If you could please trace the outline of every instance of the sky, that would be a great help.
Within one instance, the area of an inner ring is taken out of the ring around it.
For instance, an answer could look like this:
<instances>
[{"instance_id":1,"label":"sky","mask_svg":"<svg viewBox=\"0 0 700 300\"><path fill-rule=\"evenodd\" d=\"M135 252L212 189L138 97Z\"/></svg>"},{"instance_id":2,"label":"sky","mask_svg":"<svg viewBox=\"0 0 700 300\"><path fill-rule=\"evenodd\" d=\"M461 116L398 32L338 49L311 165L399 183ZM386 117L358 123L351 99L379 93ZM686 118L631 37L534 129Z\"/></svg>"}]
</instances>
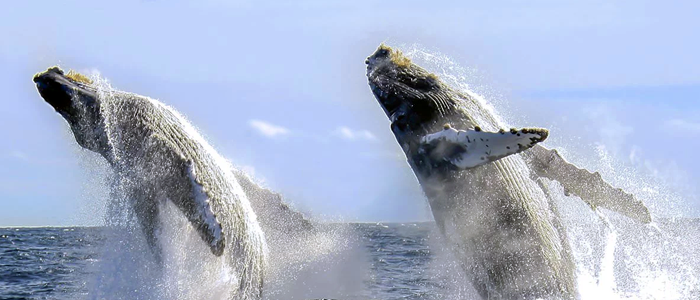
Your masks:
<instances>
[{"instance_id":1,"label":"sky","mask_svg":"<svg viewBox=\"0 0 700 300\"><path fill-rule=\"evenodd\" d=\"M382 42L404 49L421 49L451 62L447 64L425 61L425 67L446 68L463 77L464 84L483 95L509 125L547 127L552 133L545 146L559 148L571 162L601 172L606 179L635 193L659 216L698 217L700 165L695 156L700 145L700 52L698 2L620 1L323 1L9 1L0 13L0 89L3 93L0 108L0 226L99 225L107 194L100 176L105 172L99 157L77 147L65 121L41 100L30 77L52 65L88 73L98 72L116 88L158 99L183 113L221 154L271 189L280 192L296 208L318 219L371 222L431 220L429 207L389 128L389 122L366 85L364 60Z\"/></svg>"}]
</instances>

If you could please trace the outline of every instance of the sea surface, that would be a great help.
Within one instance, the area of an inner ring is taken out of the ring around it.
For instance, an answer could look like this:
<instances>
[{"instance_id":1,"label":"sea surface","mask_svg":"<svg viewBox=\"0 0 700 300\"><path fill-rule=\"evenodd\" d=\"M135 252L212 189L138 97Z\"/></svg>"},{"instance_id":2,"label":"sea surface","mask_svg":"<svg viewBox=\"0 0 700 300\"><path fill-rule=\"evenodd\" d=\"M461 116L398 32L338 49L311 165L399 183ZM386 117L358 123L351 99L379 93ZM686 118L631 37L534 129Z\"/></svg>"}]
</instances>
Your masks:
<instances>
[{"instance_id":1,"label":"sea surface","mask_svg":"<svg viewBox=\"0 0 700 300\"><path fill-rule=\"evenodd\" d=\"M700 299L697 277L700 272L700 247L699 243L700 219L684 219L658 222L658 234L653 228L646 231L628 230L619 224L613 235L603 233L609 230L599 226L582 225L574 231L583 233L573 236L572 247L580 253L577 258L580 269L588 270L595 282L581 288L598 289L620 299ZM352 299L469 299L473 297L461 271L450 261L451 257L443 246L434 223L378 224L350 224L360 238L364 262L357 265L368 266L360 287L346 295L327 295L326 298ZM44 228L0 228L0 299L91 299L92 279L105 247L118 247L118 245L106 245L106 227L48 227ZM586 240L608 240L599 244L583 242ZM584 294L596 294L586 290Z\"/></svg>"}]
</instances>

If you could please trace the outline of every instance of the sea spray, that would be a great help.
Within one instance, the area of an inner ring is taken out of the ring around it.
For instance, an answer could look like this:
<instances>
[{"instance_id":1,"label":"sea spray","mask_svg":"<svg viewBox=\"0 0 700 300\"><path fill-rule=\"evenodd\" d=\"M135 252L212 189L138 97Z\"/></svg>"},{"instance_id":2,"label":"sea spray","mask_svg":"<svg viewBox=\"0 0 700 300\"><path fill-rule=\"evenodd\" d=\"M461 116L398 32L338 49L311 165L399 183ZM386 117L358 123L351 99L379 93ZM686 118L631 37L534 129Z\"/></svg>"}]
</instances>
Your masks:
<instances>
[{"instance_id":1,"label":"sea spray","mask_svg":"<svg viewBox=\"0 0 700 300\"><path fill-rule=\"evenodd\" d=\"M215 299L257 299L261 297L267 250L264 236L246 195L233 174L231 164L221 157L177 111L153 99L115 90L104 80L95 75L91 81L82 76L77 82L73 72L65 73L56 66L34 76L40 94L69 124L76 141L80 146L100 154L108 163L113 172L107 175L111 189L105 223L107 227L104 260L98 265L91 296L96 298L151 299L202 299L202 295L209 295Z\"/></svg>"},{"instance_id":2,"label":"sea spray","mask_svg":"<svg viewBox=\"0 0 700 300\"><path fill-rule=\"evenodd\" d=\"M105 207L104 211L105 237L104 250L89 282L91 299L204 299L226 299L243 291L240 274L235 268L237 263L225 255L219 257L213 256L192 225L171 201L160 201L158 206L160 225L156 233L160 251L154 256L143 235L132 205L132 190L142 182L124 174L134 170L108 170L103 177L109 191ZM145 98L154 112L166 114L156 125L168 128L179 125L182 137L175 136L175 144L192 138L200 148L193 153L194 157L209 161L230 181L236 181L238 185L222 185L233 190L237 197L248 197L266 234L268 254L264 295L265 299L340 297L351 294L360 288L365 277L366 260L354 231L346 224L322 224L311 221L288 207L280 195L260 186L246 174L235 169L209 146L179 113L156 100ZM111 106L121 97L140 97L114 90L104 79L95 74L92 80L100 99L108 99L101 106L104 115L105 133L108 137L109 151L104 154L113 165L130 160L132 154L121 150L130 133L124 131L124 115L119 105ZM107 165L105 160L92 154L86 154L94 161L85 166L90 173L95 166Z\"/></svg>"},{"instance_id":3,"label":"sea spray","mask_svg":"<svg viewBox=\"0 0 700 300\"><path fill-rule=\"evenodd\" d=\"M579 290L583 299L618 298L649 299L694 299L700 295L698 284L700 276L700 265L694 255L698 250L696 241L667 240L669 236L678 236L686 228L693 228L693 223L661 218L656 224L642 225L614 214L603 212L600 217L576 197L566 196L560 185L545 179L547 189L554 200L562 218L577 266ZM639 197L655 212L663 212L665 216L676 216L680 213L678 204L682 202L682 197L667 187L667 183L657 177L651 176L637 166L629 166L610 154L603 145L599 145L592 153L582 154L567 150L576 148L570 141L554 138L554 146L584 167L600 171L611 183L631 192ZM494 130L485 121L490 120L502 128L510 128L508 120L523 121L523 116L509 110L509 104L493 88L483 84L483 80L477 70L461 67L450 57L413 45L404 47L404 53L413 60L438 76L452 87L468 95L488 113L484 115L478 111L469 111L485 130ZM457 286L452 290L461 291L461 287Z\"/></svg>"},{"instance_id":4,"label":"sea spray","mask_svg":"<svg viewBox=\"0 0 700 300\"><path fill-rule=\"evenodd\" d=\"M359 233L351 224L311 218L295 211L293 207L286 203L283 195L272 191L243 171L235 170L234 173L243 189L248 196L266 235L269 252L264 293L264 299L308 299L327 298L356 299L358 291L364 290L364 282L368 279L370 267L368 256L362 244Z\"/></svg>"}]
</instances>

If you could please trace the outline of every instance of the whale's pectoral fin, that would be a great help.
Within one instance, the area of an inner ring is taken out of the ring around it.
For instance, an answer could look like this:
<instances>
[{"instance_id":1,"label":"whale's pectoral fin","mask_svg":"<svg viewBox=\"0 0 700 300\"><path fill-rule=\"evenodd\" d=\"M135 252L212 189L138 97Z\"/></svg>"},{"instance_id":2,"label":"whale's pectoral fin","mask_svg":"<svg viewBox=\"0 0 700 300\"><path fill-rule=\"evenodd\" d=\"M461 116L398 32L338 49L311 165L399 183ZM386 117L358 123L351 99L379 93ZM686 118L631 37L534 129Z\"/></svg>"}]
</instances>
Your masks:
<instances>
[{"instance_id":1,"label":"whale's pectoral fin","mask_svg":"<svg viewBox=\"0 0 700 300\"><path fill-rule=\"evenodd\" d=\"M539 128L524 128L519 130L513 129L509 131L502 130L498 132L483 132L478 126L473 130L456 130L445 124L445 130L424 136L421 140L420 151L429 156L433 161L442 160L450 163L455 169L467 169L479 166L528 149L547 138L548 130Z\"/></svg>"},{"instance_id":2,"label":"whale's pectoral fin","mask_svg":"<svg viewBox=\"0 0 700 300\"><path fill-rule=\"evenodd\" d=\"M130 187L125 190L127 196L134 205L134 211L148 245L157 263L162 263L162 254L159 250L158 231L161 224L158 217L159 211L155 195L149 191L153 189Z\"/></svg>"},{"instance_id":3,"label":"whale's pectoral fin","mask_svg":"<svg viewBox=\"0 0 700 300\"><path fill-rule=\"evenodd\" d=\"M203 186L198 182L191 163L188 163L187 169L191 188L190 198L185 203L183 211L187 210L190 214L190 220L205 241L210 247L213 254L219 256L223 254L225 243L225 238L221 223L218 221L210 203L212 201Z\"/></svg>"},{"instance_id":4,"label":"whale's pectoral fin","mask_svg":"<svg viewBox=\"0 0 700 300\"><path fill-rule=\"evenodd\" d=\"M559 182L563 187L567 196L571 194L578 196L592 208L602 207L622 214L626 216L644 223L651 223L651 216L647 207L633 195L625 192L619 188L615 188L601 178L600 173L596 172L591 173L587 170L579 168L568 162L555 150L551 150L539 145L528 151L527 157L534 172L539 176L551 179Z\"/></svg>"},{"instance_id":5,"label":"whale's pectoral fin","mask_svg":"<svg viewBox=\"0 0 700 300\"><path fill-rule=\"evenodd\" d=\"M218 221L210 203L210 198L205 189L197 180L197 175L191 161L186 160L168 146L166 142L161 139L156 138L155 142L160 143L159 148L159 155L162 155L161 167L168 166L172 169L166 171L161 180L168 181L162 183L169 187L165 192L167 198L175 204L186 217L197 231L200 236L207 244L214 255L218 256L222 255L225 247L225 237L223 232L221 223ZM153 159L157 161L160 159Z\"/></svg>"}]
</instances>

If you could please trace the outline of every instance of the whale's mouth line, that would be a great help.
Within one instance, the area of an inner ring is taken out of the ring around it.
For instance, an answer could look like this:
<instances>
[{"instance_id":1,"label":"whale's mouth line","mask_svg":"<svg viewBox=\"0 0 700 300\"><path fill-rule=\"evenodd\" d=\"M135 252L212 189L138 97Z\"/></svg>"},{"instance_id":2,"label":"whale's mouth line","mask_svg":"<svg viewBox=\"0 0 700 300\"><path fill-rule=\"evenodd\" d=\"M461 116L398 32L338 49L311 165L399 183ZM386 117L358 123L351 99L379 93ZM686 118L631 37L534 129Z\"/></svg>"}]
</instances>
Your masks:
<instances>
[{"instance_id":1,"label":"whale's mouth line","mask_svg":"<svg viewBox=\"0 0 700 300\"><path fill-rule=\"evenodd\" d=\"M380 88L374 83L370 82L370 87L372 92L387 116L392 123L392 129L394 126L394 124L400 116L399 117L398 110L398 106L391 107L387 104L395 100L390 99L391 95L387 92Z\"/></svg>"}]
</instances>

